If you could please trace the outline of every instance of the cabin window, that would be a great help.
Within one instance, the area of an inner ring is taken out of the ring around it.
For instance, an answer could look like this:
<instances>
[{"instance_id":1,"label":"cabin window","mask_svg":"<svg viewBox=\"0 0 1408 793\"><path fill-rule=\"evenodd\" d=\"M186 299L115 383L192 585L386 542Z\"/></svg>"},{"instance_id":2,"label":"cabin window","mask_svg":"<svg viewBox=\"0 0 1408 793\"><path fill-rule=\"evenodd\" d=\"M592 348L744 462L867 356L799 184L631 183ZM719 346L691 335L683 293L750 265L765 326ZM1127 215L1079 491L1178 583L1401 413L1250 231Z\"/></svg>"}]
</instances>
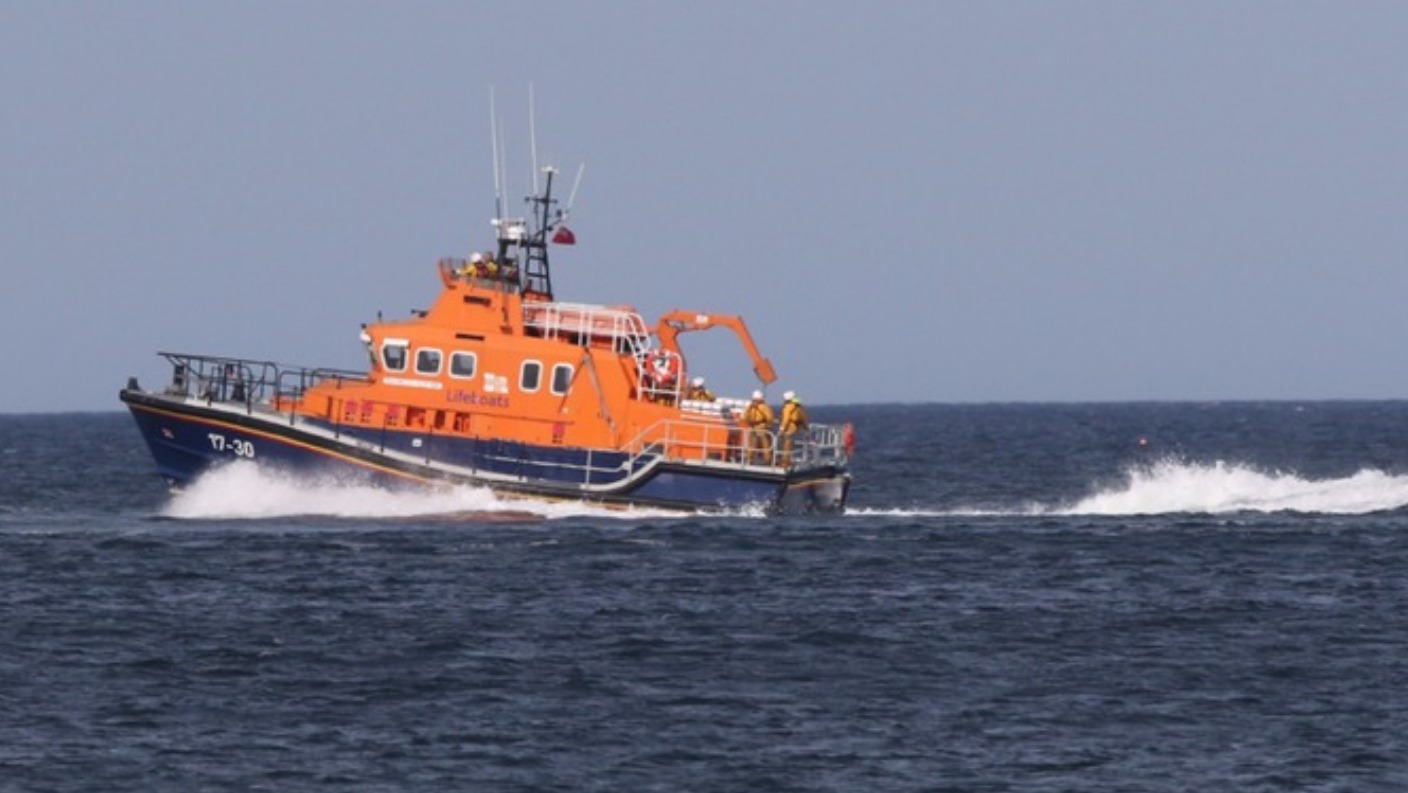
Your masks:
<instances>
[{"instance_id":1,"label":"cabin window","mask_svg":"<svg viewBox=\"0 0 1408 793\"><path fill-rule=\"evenodd\" d=\"M442 353L439 349L422 348L417 351L416 360L416 372L425 375L439 375L442 361Z\"/></svg>"},{"instance_id":2,"label":"cabin window","mask_svg":"<svg viewBox=\"0 0 1408 793\"><path fill-rule=\"evenodd\" d=\"M387 370L399 372L406 370L408 354L408 342L396 340L396 341L389 340L382 345L382 359L383 365Z\"/></svg>"},{"instance_id":3,"label":"cabin window","mask_svg":"<svg viewBox=\"0 0 1408 793\"><path fill-rule=\"evenodd\" d=\"M470 352L456 351L451 354L449 372L451 377L465 379L473 378L476 372L477 362L477 354Z\"/></svg>"},{"instance_id":4,"label":"cabin window","mask_svg":"<svg viewBox=\"0 0 1408 793\"><path fill-rule=\"evenodd\" d=\"M552 374L551 389L552 393L560 395L568 393L573 377L574 370L572 365L568 364L556 364L553 368Z\"/></svg>"},{"instance_id":5,"label":"cabin window","mask_svg":"<svg viewBox=\"0 0 1408 793\"><path fill-rule=\"evenodd\" d=\"M536 392L540 387L542 364L537 361L525 361L522 366L520 378L520 389L525 392Z\"/></svg>"}]
</instances>

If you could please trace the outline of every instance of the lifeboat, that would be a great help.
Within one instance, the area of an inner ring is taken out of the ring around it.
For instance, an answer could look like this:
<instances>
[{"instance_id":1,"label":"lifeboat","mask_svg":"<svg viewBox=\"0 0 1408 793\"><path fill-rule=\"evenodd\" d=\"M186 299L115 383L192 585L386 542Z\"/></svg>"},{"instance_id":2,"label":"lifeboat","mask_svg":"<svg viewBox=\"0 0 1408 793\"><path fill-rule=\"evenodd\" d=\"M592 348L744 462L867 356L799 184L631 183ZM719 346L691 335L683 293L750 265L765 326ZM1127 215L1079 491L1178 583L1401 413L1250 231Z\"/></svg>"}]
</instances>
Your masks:
<instances>
[{"instance_id":1,"label":"lifeboat","mask_svg":"<svg viewBox=\"0 0 1408 793\"><path fill-rule=\"evenodd\" d=\"M776 428L750 430L739 424L746 399L725 397L706 402L686 398L688 361L677 341L682 332L728 329L741 341L761 390L777 379L771 362L761 354L740 316L673 310L649 325L633 308L556 301L552 286L549 247L576 242L552 193L555 170L548 168L542 192L529 197L525 219L493 219L495 249L477 262L448 256L436 263L440 291L429 308L401 319L366 323L358 333L369 363L364 371L295 366L260 360L175 352L158 352L171 368L168 384L147 391L133 377L120 392L153 456L158 474L179 485L214 467L239 460L289 471L352 473L380 483L479 486L507 496L698 511L761 509L770 513L841 512L851 483L849 464L854 441L849 427L812 424L791 437L787 453L747 455L746 443L758 433L777 450Z\"/></svg>"}]
</instances>

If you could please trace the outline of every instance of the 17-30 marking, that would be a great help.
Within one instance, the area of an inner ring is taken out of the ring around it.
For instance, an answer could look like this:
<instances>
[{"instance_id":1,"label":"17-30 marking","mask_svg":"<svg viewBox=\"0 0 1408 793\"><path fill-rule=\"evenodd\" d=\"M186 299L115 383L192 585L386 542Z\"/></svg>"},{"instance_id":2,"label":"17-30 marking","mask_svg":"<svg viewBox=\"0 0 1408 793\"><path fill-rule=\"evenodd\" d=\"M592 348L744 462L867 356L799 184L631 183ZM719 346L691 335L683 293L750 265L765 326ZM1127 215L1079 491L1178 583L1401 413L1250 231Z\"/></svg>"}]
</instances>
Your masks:
<instances>
[{"instance_id":1,"label":"17-30 marking","mask_svg":"<svg viewBox=\"0 0 1408 793\"><path fill-rule=\"evenodd\" d=\"M256 455L253 442L237 439L229 439L218 433L209 433L208 437L213 449L218 452L227 452L239 457L253 459Z\"/></svg>"}]
</instances>

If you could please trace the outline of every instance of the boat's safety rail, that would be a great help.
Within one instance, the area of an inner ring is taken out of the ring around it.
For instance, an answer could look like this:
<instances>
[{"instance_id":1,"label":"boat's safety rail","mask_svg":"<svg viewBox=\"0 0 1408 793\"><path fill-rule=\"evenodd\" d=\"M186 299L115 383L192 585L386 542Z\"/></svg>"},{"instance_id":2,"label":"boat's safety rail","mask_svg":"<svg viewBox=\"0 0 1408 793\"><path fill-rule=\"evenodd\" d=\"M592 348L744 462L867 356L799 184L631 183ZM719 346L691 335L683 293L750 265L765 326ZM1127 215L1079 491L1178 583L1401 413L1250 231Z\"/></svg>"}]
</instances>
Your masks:
<instances>
[{"instance_id":1,"label":"boat's safety rail","mask_svg":"<svg viewBox=\"0 0 1408 793\"><path fill-rule=\"evenodd\" d=\"M638 352L648 349L650 344L649 332L641 316L636 312L626 309L587 304L548 302L525 302L523 309L524 328L527 332L544 338L563 340L581 346L606 346L618 352Z\"/></svg>"},{"instance_id":2,"label":"boat's safety rail","mask_svg":"<svg viewBox=\"0 0 1408 793\"><path fill-rule=\"evenodd\" d=\"M284 409L290 401L299 399L310 387L327 379L353 383L366 383L366 377L362 373L323 368L294 367L259 360L165 352L161 354L172 366L172 379L164 392L169 396L192 398L211 404L218 402L239 404L250 410L259 407L278 411Z\"/></svg>"},{"instance_id":3,"label":"boat's safety rail","mask_svg":"<svg viewBox=\"0 0 1408 793\"><path fill-rule=\"evenodd\" d=\"M738 466L803 470L829 465L844 465L848 458L845 427L814 424L805 429L785 435L772 430L751 429L731 422L714 423L680 420L664 420L644 430L627 444L627 449L633 456L650 455L672 460L713 462Z\"/></svg>"}]
</instances>

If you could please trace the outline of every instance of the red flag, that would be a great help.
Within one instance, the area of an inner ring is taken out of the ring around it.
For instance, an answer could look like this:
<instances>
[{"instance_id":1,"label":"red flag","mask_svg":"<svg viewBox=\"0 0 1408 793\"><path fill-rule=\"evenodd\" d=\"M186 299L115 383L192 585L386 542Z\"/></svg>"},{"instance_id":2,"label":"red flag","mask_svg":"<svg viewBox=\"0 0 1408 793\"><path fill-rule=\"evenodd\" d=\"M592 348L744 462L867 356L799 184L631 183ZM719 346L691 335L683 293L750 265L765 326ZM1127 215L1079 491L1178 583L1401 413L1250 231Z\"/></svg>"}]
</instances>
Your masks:
<instances>
[{"instance_id":1,"label":"red flag","mask_svg":"<svg viewBox=\"0 0 1408 793\"><path fill-rule=\"evenodd\" d=\"M566 245L574 245L576 241L574 233L570 229L565 226L560 226L553 236L551 241L555 244Z\"/></svg>"}]
</instances>

